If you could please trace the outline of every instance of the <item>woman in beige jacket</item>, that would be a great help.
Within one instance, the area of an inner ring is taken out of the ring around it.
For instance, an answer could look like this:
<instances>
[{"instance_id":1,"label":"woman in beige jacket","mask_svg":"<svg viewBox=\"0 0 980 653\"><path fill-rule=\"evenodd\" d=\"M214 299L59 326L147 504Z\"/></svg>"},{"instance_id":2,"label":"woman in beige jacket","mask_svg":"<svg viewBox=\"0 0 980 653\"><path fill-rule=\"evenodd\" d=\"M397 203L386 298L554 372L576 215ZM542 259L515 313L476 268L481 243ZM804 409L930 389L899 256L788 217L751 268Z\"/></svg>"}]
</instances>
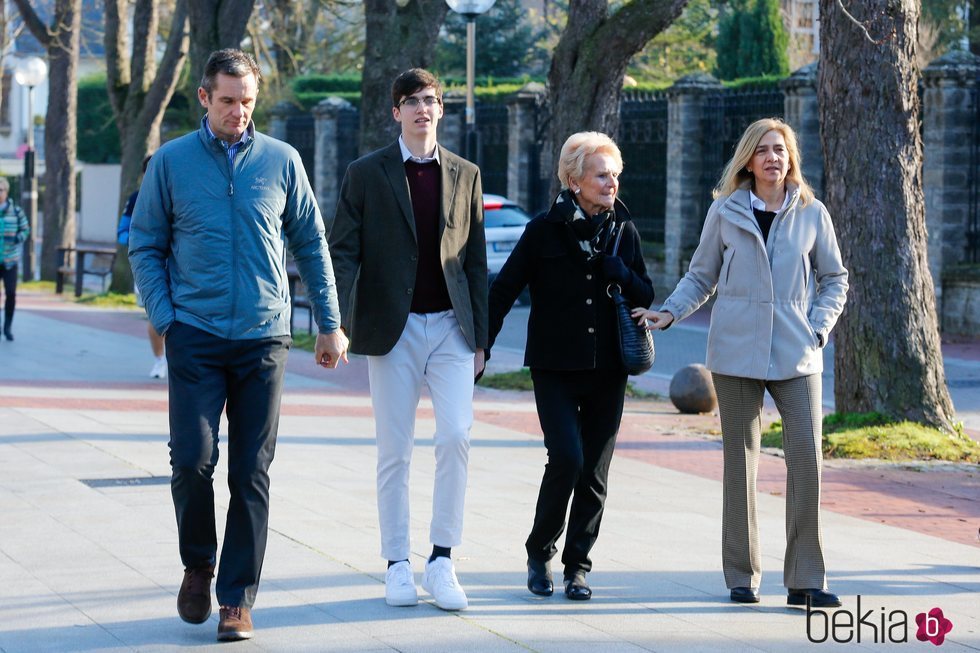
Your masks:
<instances>
[{"instance_id":1,"label":"woman in beige jacket","mask_svg":"<svg viewBox=\"0 0 980 653\"><path fill-rule=\"evenodd\" d=\"M721 178L688 271L659 311L636 309L633 317L648 321L649 329L664 329L694 312L717 290L708 337L706 365L711 370L718 398L724 445L723 569L733 602L758 603L761 569L756 506L756 478L760 448L763 395L768 389L781 416L787 473L784 578L789 605L840 606L840 598L827 590L819 517L822 427L821 351L843 308L848 284L831 218L802 177L796 136L790 127L778 119L761 119L747 128Z\"/></svg>"}]
</instances>

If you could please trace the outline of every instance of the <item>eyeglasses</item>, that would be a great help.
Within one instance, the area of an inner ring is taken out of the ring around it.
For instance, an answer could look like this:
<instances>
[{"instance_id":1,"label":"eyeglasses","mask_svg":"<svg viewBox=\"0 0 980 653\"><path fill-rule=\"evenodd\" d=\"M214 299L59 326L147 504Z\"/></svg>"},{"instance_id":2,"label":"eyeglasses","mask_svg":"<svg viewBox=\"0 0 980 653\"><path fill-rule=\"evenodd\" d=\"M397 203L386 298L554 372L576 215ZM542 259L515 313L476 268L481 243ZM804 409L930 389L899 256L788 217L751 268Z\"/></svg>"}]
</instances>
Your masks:
<instances>
[{"instance_id":1,"label":"eyeglasses","mask_svg":"<svg viewBox=\"0 0 980 653\"><path fill-rule=\"evenodd\" d=\"M426 96L422 98L412 97L408 97L399 102L399 106L406 106L410 108L417 108L421 102L426 107L431 107L441 102L437 96Z\"/></svg>"}]
</instances>

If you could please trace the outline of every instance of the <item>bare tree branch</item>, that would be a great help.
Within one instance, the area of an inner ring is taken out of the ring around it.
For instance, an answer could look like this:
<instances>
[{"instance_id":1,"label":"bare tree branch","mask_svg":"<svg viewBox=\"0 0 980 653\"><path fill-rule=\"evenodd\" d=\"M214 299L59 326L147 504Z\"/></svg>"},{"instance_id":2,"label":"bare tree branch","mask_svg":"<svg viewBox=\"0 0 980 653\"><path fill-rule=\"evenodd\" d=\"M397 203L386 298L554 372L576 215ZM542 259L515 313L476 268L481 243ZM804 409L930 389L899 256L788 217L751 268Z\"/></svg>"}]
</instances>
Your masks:
<instances>
[{"instance_id":1,"label":"bare tree branch","mask_svg":"<svg viewBox=\"0 0 980 653\"><path fill-rule=\"evenodd\" d=\"M19 12L23 19L25 24L30 32L38 42L47 49L54 38L52 33L31 6L29 0L14 0Z\"/></svg>"},{"instance_id":2,"label":"bare tree branch","mask_svg":"<svg viewBox=\"0 0 980 653\"><path fill-rule=\"evenodd\" d=\"M874 45L881 45L888 40L895 37L896 34L894 26L888 35L883 37L879 40L874 39L871 35L865 24L860 21L851 14L844 5L842 0L837 0L838 6L848 20L858 27L863 33L866 39Z\"/></svg>"},{"instance_id":3,"label":"bare tree branch","mask_svg":"<svg viewBox=\"0 0 980 653\"><path fill-rule=\"evenodd\" d=\"M169 36L157 73L147 93L144 107L164 106L170 100L176 88L184 62L188 54L189 46L188 16L186 0L177 0Z\"/></svg>"}]
</instances>

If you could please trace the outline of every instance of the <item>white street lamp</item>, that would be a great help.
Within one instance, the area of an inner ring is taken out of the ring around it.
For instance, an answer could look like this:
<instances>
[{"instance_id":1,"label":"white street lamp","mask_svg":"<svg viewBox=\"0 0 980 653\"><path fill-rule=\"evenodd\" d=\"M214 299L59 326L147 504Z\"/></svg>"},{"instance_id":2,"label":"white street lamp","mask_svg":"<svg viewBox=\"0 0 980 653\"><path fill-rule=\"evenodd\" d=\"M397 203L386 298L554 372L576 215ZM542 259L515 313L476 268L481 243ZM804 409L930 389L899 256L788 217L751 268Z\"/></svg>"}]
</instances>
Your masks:
<instances>
[{"instance_id":1,"label":"white street lamp","mask_svg":"<svg viewBox=\"0 0 980 653\"><path fill-rule=\"evenodd\" d=\"M446 0L450 9L462 15L467 21L467 61L466 65L467 87L465 116L466 130L466 158L477 164L479 146L479 138L475 124L474 84L475 68L475 21L477 17L490 9L496 0Z\"/></svg>"},{"instance_id":2,"label":"white street lamp","mask_svg":"<svg viewBox=\"0 0 980 653\"><path fill-rule=\"evenodd\" d=\"M16 82L28 88L27 137L27 149L25 153L23 182L22 187L22 204L29 222L29 236L24 244L22 273L25 281L34 280L34 258L37 206L37 193L34 139L34 88L46 79L48 70L45 60L34 56L19 59L15 66L14 78Z\"/></svg>"}]
</instances>

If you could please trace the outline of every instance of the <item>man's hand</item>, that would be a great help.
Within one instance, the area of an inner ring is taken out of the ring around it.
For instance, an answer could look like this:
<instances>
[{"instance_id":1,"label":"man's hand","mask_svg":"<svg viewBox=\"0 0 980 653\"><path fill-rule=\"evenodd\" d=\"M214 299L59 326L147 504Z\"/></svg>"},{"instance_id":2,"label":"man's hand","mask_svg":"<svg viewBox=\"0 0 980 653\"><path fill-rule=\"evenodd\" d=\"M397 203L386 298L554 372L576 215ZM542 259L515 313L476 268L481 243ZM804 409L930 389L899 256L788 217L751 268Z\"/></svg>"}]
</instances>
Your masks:
<instances>
[{"instance_id":1,"label":"man's hand","mask_svg":"<svg viewBox=\"0 0 980 653\"><path fill-rule=\"evenodd\" d=\"M474 379L479 380L485 370L486 361L485 358L485 350L481 348L478 348L475 353L474 362Z\"/></svg>"},{"instance_id":2,"label":"man's hand","mask_svg":"<svg viewBox=\"0 0 980 653\"><path fill-rule=\"evenodd\" d=\"M348 362L347 351L349 343L348 339L340 328L334 331L326 334L322 333L318 334L315 345L315 360L317 364L326 368L332 369L336 368L342 359L345 364Z\"/></svg>"}]
</instances>

